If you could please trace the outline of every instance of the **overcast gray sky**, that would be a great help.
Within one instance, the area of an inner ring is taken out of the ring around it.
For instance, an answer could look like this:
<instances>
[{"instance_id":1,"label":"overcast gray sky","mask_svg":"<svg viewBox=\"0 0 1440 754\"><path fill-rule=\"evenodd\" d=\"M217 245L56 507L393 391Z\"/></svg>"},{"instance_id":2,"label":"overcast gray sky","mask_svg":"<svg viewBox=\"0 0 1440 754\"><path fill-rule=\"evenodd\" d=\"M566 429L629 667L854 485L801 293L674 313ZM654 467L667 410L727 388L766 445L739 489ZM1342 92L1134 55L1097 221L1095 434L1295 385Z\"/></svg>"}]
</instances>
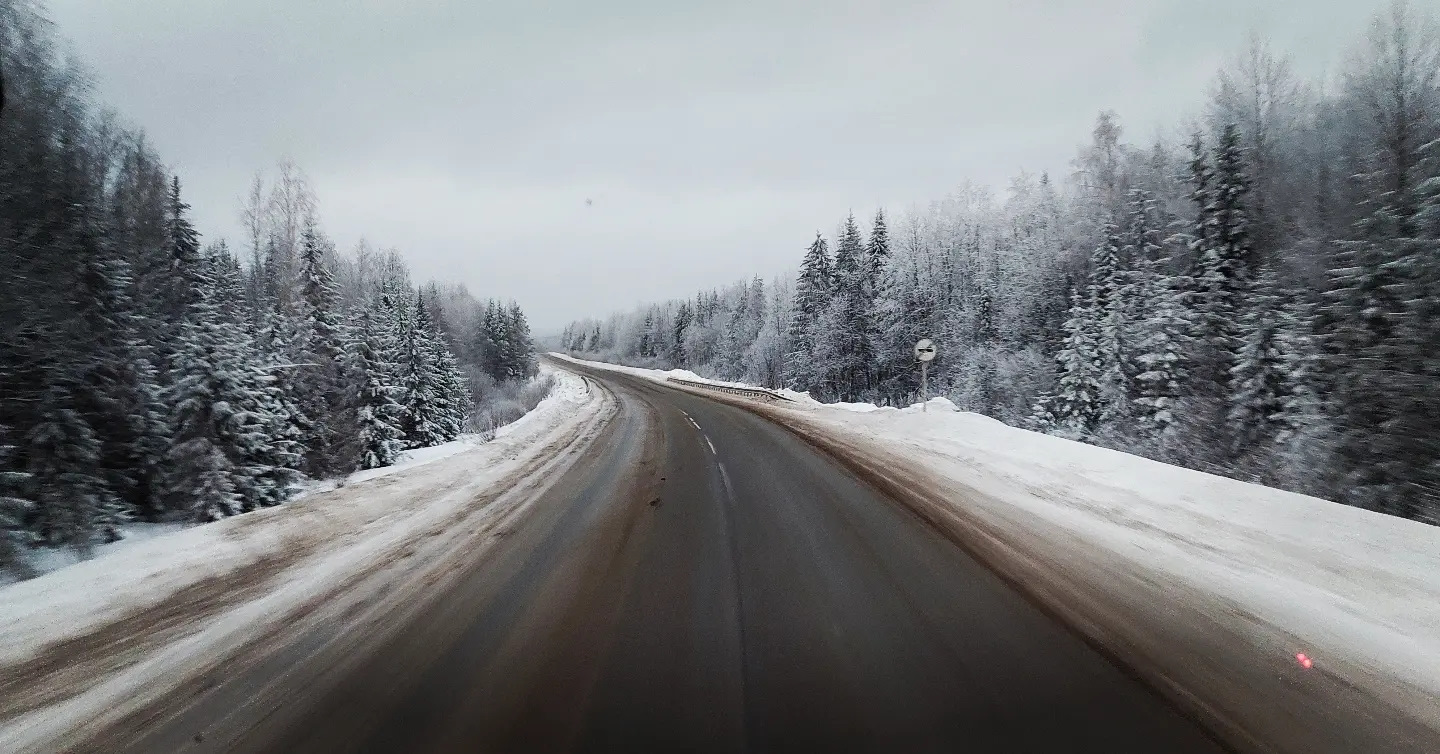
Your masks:
<instances>
[{"instance_id":1,"label":"overcast gray sky","mask_svg":"<svg viewBox=\"0 0 1440 754\"><path fill-rule=\"evenodd\" d=\"M288 155L303 167L317 189L325 229L347 250L361 237L403 250L418 277L462 281L478 296L517 297L542 334L568 322L757 273L768 276L794 266L816 229L831 230L850 208L863 215L936 199L967 178L1002 188L1017 171L1062 170L1101 109L1117 109L1129 135L1144 142L1198 110L1213 72L1257 28L1306 75L1333 69L1385 0L963 0L586 1L378 0L49 0L51 16L95 72L100 96L142 127L185 184L202 233L239 241L238 202L254 171Z\"/></svg>"}]
</instances>

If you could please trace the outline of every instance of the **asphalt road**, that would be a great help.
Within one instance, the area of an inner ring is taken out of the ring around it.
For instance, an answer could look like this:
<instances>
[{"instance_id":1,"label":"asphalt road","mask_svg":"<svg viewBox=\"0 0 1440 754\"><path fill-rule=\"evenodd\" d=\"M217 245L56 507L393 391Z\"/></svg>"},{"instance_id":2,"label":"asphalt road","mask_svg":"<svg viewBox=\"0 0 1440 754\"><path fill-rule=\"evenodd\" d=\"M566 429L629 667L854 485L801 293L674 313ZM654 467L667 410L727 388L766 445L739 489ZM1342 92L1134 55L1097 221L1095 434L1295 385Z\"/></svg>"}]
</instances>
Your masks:
<instances>
[{"instance_id":1,"label":"asphalt road","mask_svg":"<svg viewBox=\"0 0 1440 754\"><path fill-rule=\"evenodd\" d=\"M398 752L559 751L1211 752L1221 750L1200 728L1035 607L919 519L775 424L732 406L615 373L591 373L618 395L622 411L592 455L568 471L521 522L451 590L415 597L425 605L398 633L366 651L321 636L228 677L180 710L155 715L133 740L107 742L111 750L150 751Z\"/></svg>"}]
</instances>

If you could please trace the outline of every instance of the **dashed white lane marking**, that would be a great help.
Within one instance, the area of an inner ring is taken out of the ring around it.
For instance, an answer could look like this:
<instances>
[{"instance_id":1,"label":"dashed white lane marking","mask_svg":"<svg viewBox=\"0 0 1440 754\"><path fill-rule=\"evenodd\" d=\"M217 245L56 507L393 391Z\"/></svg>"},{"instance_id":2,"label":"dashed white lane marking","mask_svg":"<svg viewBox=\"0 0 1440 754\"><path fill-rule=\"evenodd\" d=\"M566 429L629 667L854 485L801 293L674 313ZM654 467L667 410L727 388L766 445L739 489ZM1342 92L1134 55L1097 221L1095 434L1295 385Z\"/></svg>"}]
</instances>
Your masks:
<instances>
[{"instance_id":1,"label":"dashed white lane marking","mask_svg":"<svg viewBox=\"0 0 1440 754\"><path fill-rule=\"evenodd\" d=\"M710 449L713 454L718 455L717 451L716 451L715 447L708 436L705 437L706 442Z\"/></svg>"}]
</instances>

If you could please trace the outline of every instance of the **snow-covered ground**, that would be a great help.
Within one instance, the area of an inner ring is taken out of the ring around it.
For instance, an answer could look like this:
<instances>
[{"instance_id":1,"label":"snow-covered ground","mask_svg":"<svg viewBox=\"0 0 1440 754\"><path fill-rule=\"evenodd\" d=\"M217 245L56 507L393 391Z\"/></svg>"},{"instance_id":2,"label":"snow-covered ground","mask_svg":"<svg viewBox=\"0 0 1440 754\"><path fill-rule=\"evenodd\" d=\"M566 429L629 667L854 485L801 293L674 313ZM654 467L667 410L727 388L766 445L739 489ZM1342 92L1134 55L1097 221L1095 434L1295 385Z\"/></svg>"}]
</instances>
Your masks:
<instances>
[{"instance_id":1,"label":"snow-covered ground","mask_svg":"<svg viewBox=\"0 0 1440 754\"><path fill-rule=\"evenodd\" d=\"M203 525L183 522L161 523L133 522L120 527L122 538L115 542L95 545L88 554L69 548L41 548L23 551L25 565L37 576L99 558L111 558L158 537L162 537ZM435 446L407 451L391 466L355 472L340 480L332 479L307 482L288 502L292 503L318 493L327 492L351 484L390 475L449 457L483 444L479 435L465 435L454 441ZM0 573L0 589L18 580L8 573Z\"/></svg>"},{"instance_id":2,"label":"snow-covered ground","mask_svg":"<svg viewBox=\"0 0 1440 754\"><path fill-rule=\"evenodd\" d=\"M447 536L470 536L522 507L551 475L538 473L585 445L612 406L608 397L570 373L557 372L554 390L532 412L499 430L492 441L479 445L467 439L414 453L397 466L353 475L342 485L310 493L284 505L208 524L143 535L94 557L0 589L0 678L0 743L0 751L53 750L76 722L111 718L180 681L289 616L292 611L361 575L404 558L445 558ZM50 672L45 659L56 651L64 654L65 673ZM112 657L111 646L125 650L127 658Z\"/></svg>"},{"instance_id":3,"label":"snow-covered ground","mask_svg":"<svg viewBox=\"0 0 1440 754\"><path fill-rule=\"evenodd\" d=\"M1044 549L1059 572L1071 571L1078 582L1108 579L1132 592L1125 599L1153 599L1157 610L1175 615L1192 609L1210 625L1223 626L1274 655L1276 673L1299 667L1295 654L1303 654L1320 671L1386 698L1434 727L1440 727L1440 528L1170 465L1136 456L1016 428L984 416L962 412L944 398L901 409L858 404L824 405L802 394L787 393L795 402L769 405L764 411L810 433L840 439L845 447L916 465L926 473L925 486L939 489L946 505L1014 548ZM592 364L664 381L668 372ZM715 383L689 374L685 379Z\"/></svg>"}]
</instances>

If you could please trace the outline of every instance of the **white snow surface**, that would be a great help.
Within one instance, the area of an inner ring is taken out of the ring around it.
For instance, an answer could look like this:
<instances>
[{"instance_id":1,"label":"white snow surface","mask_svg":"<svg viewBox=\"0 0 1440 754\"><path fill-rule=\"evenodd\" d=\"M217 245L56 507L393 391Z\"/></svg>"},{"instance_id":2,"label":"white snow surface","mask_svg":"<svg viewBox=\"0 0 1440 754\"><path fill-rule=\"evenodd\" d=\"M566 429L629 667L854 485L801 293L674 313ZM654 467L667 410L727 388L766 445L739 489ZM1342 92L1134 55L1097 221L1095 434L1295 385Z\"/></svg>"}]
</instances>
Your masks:
<instances>
[{"instance_id":1,"label":"white snow surface","mask_svg":"<svg viewBox=\"0 0 1440 754\"><path fill-rule=\"evenodd\" d=\"M1360 667L1433 696L1440 696L1440 528L1310 497L1183 468L1108 449L1012 427L988 417L961 411L943 397L900 409L860 404L820 404L799 393L794 404L780 404L812 424L856 441L877 443L919 463L959 491L979 491L980 495L957 494L948 502L1015 530L1042 521L1082 543L1078 551L1102 552L1160 583L1177 584L1241 610L1318 663ZM669 373L582 361L663 381Z\"/></svg>"},{"instance_id":2,"label":"white snow surface","mask_svg":"<svg viewBox=\"0 0 1440 754\"><path fill-rule=\"evenodd\" d=\"M25 563L36 576L41 575L99 558L111 558L156 538L207 525L184 522L154 523L134 522L119 526L123 538L117 541L93 546L87 555L70 548L40 548L24 551ZM351 484L390 475L443 459L483 444L479 435L464 435L454 441L435 446L405 451L392 466L354 472L341 480L314 480L303 483L301 487L287 502L292 503L318 493L326 492ZM17 580L0 573L0 589ZM3 605L5 592L0 591L0 605ZM155 545L163 549L167 544Z\"/></svg>"},{"instance_id":3,"label":"white snow surface","mask_svg":"<svg viewBox=\"0 0 1440 754\"><path fill-rule=\"evenodd\" d=\"M193 527L173 524L131 527L133 537L96 549L95 558L66 564L38 577L0 587L0 667L35 656L46 646L87 633L135 611L160 602L186 586L252 566L302 544L340 557L335 563L356 563L442 517L463 502L457 494L437 500L404 501L405 489L428 487L432 476L455 475L465 478L464 491L481 487L513 466L516 450L540 444L564 428L591 415L599 407L581 379L564 371L553 371L556 382L551 394L522 418L499 429L493 441L482 444L473 436L435 447L408 451L397 465L352 473L343 484L325 481L281 505ZM398 481L367 495L367 482L394 475ZM421 466L435 468L435 472L413 473Z\"/></svg>"}]
</instances>

